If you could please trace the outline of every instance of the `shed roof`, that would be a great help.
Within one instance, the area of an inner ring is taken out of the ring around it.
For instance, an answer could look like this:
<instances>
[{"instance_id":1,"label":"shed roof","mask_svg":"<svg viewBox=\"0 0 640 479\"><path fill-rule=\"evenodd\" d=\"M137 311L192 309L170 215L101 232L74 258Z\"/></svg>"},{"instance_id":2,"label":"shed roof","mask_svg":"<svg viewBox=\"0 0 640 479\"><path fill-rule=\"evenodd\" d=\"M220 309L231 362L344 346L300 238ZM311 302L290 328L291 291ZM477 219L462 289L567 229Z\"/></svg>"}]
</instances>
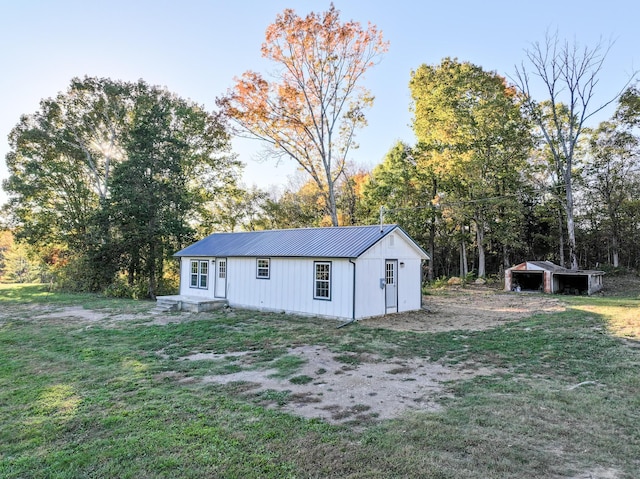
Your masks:
<instances>
[{"instance_id":1,"label":"shed roof","mask_svg":"<svg viewBox=\"0 0 640 479\"><path fill-rule=\"evenodd\" d=\"M309 228L274 230L228 233L214 233L174 254L175 256L256 257L260 256L279 257L313 257L336 258L355 258L360 256L382 238L394 231L400 232L423 259L428 259L427 253L414 242L397 224L387 225L361 226Z\"/></svg>"},{"instance_id":2,"label":"shed roof","mask_svg":"<svg viewBox=\"0 0 640 479\"><path fill-rule=\"evenodd\" d=\"M578 275L583 275L587 274L594 275L601 275L606 274L602 271L596 270L573 270L562 267L550 261L527 261L509 268L509 270L516 271L545 270L550 271L555 274Z\"/></svg>"}]
</instances>

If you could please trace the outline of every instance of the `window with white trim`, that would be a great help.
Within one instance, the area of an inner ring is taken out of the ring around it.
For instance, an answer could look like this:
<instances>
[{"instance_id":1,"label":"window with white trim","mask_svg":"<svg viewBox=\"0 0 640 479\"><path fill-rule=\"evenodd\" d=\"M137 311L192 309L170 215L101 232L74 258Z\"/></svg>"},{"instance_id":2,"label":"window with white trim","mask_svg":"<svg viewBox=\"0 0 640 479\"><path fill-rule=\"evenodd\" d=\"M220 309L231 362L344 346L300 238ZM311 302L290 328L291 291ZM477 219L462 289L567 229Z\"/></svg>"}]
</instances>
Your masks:
<instances>
[{"instance_id":1,"label":"window with white trim","mask_svg":"<svg viewBox=\"0 0 640 479\"><path fill-rule=\"evenodd\" d=\"M207 261L200 261L199 288L203 289L207 289L208 287L208 272L209 262Z\"/></svg>"},{"instance_id":2,"label":"window with white trim","mask_svg":"<svg viewBox=\"0 0 640 479\"><path fill-rule=\"evenodd\" d=\"M270 258L257 258L256 267L256 277L259 279L270 279Z\"/></svg>"},{"instance_id":3,"label":"window with white trim","mask_svg":"<svg viewBox=\"0 0 640 479\"><path fill-rule=\"evenodd\" d=\"M190 283L190 287L195 288L204 289L208 289L208 276L209 262L205 260L191 260Z\"/></svg>"},{"instance_id":4,"label":"window with white trim","mask_svg":"<svg viewBox=\"0 0 640 479\"><path fill-rule=\"evenodd\" d=\"M331 300L331 262L314 262L314 299Z\"/></svg>"},{"instance_id":5,"label":"window with white trim","mask_svg":"<svg viewBox=\"0 0 640 479\"><path fill-rule=\"evenodd\" d=\"M395 283L395 263L391 262L387 262L386 265L385 284L388 285L394 285Z\"/></svg>"}]
</instances>

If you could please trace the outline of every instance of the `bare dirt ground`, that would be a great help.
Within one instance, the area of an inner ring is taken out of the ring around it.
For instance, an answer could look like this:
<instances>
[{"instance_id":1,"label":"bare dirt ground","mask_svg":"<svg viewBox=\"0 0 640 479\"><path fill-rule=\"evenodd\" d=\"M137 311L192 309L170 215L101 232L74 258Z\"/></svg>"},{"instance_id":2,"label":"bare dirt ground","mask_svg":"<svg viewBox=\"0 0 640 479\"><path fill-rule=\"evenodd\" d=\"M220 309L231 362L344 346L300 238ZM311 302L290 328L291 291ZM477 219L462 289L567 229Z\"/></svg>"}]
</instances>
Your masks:
<instances>
[{"instance_id":1,"label":"bare dirt ground","mask_svg":"<svg viewBox=\"0 0 640 479\"><path fill-rule=\"evenodd\" d=\"M446 395L446 382L471 378L478 375L492 375L500 372L467 365L450 366L419 358L409 360L385 359L375 356L362 358L355 364L347 364L336 359L336 354L323 347L309 345L290 349L289 354L299 356L306 362L296 376L302 381L274 377L275 369L258 370L252 367L249 354L217 355L196 351L182 359L186 361L236 361L244 370L239 373L207 376L201 379L190 378L178 373L164 373L180 382L228 385L245 395L261 398L268 407L279 408L305 417L322 419L334 423L350 421L367 421L394 418L408 411L433 411L439 408L439 399ZM424 310L362 320L360 326L426 333L456 330L480 330L494 327L535 314L562 311L565 307L560 299L538 294L524 294L502 293L483 286L461 288L449 288L424 297ZM204 313L163 314L151 315L146 310L133 314L89 310L81 307L66 307L57 309L39 308L33 311L32 320L72 321L81 326L120 327L123 323L133 321L141 325L165 325L170 323L201 320ZM286 402L270 398L269 391L288 393Z\"/></svg>"},{"instance_id":2,"label":"bare dirt ground","mask_svg":"<svg viewBox=\"0 0 640 479\"><path fill-rule=\"evenodd\" d=\"M447 396L447 383L481 376L499 375L502 371L480 368L472 364L447 365L424 358L400 359L385 359L372 355L365 357L359 355L357 364L347 364L328 348L315 345L306 345L289 349L288 354L298 356L306 362L293 378L277 378L275 369L254 369L250 351L219 354L197 351L180 359L184 361L233 361L244 369L239 373L191 377L177 371L165 371L157 379L172 378L177 386L189 384L216 384L261 401L266 406L309 418L317 418L334 424L349 423L355 426L381 420L395 418L412 411L436 411L442 407L440 399ZM565 309L562 298L536 294L503 293L483 286L449 287L424 297L422 311L390 315L361 321L360 326L428 334L455 330L466 331L492 328L539 313L554 313ZM126 324L135 324L141 327L202 320L211 317L201 313L165 314L152 315L147 310L126 314L120 311L94 310L79 307L56 307L37 305L29 307L32 321L50 321L77 325L83 328L99 327L119 328ZM606 296L637 295L640 290L640 278L612 278L602 294ZM614 479L621 476L617 469L598 467L576 475L570 479L604 478ZM0 310L0 325L13 316L12 311Z\"/></svg>"},{"instance_id":3,"label":"bare dirt ground","mask_svg":"<svg viewBox=\"0 0 640 479\"><path fill-rule=\"evenodd\" d=\"M408 360L395 359L387 360L374 356L357 365L347 365L336 360L334 353L325 348L314 346L305 346L289 350L289 354L301 356L306 364L298 374L308 380L303 384L297 384L288 380L274 377L275 370L248 370L233 374L209 376L203 379L203 383L232 384L244 384L244 393L252 395L269 391L289 392L289 401L279 407L274 400L270 405L308 418L320 418L333 423L387 419L397 417L408 411L433 411L439 409L439 399L446 395L446 384L451 381L467 379L480 375L491 375L501 372L467 365L450 366L419 358ZM390 315L361 321L362 326L424 333L457 330L478 330L490 328L535 314L561 311L566 308L559 299L538 294L521 294L499 293L485 286L445 291L441 294L426 296L424 301L425 307L422 311ZM225 355L211 355L195 353L183 360L214 360L225 359Z\"/></svg>"},{"instance_id":4,"label":"bare dirt ground","mask_svg":"<svg viewBox=\"0 0 640 479\"><path fill-rule=\"evenodd\" d=\"M398 360L384 360L372 355L359 365L347 365L336 360L335 354L326 348L315 346L304 346L289 350L289 354L299 356L307 361L297 377L304 377L308 382L296 384L290 381L273 377L275 370L249 370L227 375L208 376L201 380L205 383L228 384L245 383L245 392L251 394L263 391L289 391L289 401L280 408L295 414L310 418L320 418L333 423L349 421L368 421L394 418L409 410L424 411L434 411L440 408L437 400L444 395L444 382L469 378L479 375L489 375L495 372L485 369L452 368L424 359Z\"/></svg>"},{"instance_id":5,"label":"bare dirt ground","mask_svg":"<svg viewBox=\"0 0 640 479\"><path fill-rule=\"evenodd\" d=\"M537 314L563 311L566 307L559 298L535 293L502 293L485 286L472 286L464 288L448 288L435 294L423 297L423 309L420 311L390 315L363 320L360 324L370 327L383 328L401 331L438 332L456 330L480 330L495 327L511 321Z\"/></svg>"}]
</instances>

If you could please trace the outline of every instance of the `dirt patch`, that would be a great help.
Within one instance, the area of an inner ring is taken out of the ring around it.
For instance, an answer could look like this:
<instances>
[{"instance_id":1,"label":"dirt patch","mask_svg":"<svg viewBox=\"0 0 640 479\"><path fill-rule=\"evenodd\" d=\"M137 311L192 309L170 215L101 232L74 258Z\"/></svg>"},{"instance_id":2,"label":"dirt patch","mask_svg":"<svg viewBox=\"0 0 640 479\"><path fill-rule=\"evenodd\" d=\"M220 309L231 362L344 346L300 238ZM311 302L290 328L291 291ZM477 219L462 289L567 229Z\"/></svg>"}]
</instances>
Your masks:
<instances>
[{"instance_id":1,"label":"dirt patch","mask_svg":"<svg viewBox=\"0 0 640 479\"><path fill-rule=\"evenodd\" d=\"M164 326L171 324L193 321L201 319L203 313L180 312L176 313L156 313L152 310L156 303L148 302L148 306L133 312L124 313L117 309L89 309L82 306L70 306L31 304L20 305L12 308L6 308L0 312L0 324L16 316L27 321L45 321L57 324L73 324L91 327L96 325L109 328L116 328L128 323L133 323L143 326L153 326L157 325Z\"/></svg>"},{"instance_id":2,"label":"dirt patch","mask_svg":"<svg viewBox=\"0 0 640 479\"><path fill-rule=\"evenodd\" d=\"M199 313L195 313L184 311L177 313L151 313L148 317L149 320L145 322L145 325L150 326L165 326L170 324L174 324L192 321L197 319Z\"/></svg>"},{"instance_id":3,"label":"dirt patch","mask_svg":"<svg viewBox=\"0 0 640 479\"><path fill-rule=\"evenodd\" d=\"M457 330L481 330L495 327L536 314L553 313L566 310L566 306L559 298L537 293L502 293L487 287L469 287L452 289L423 297L423 310L396 314L361 320L360 324L365 327L382 328L403 331L430 332L439 332Z\"/></svg>"},{"instance_id":4,"label":"dirt patch","mask_svg":"<svg viewBox=\"0 0 640 479\"><path fill-rule=\"evenodd\" d=\"M471 378L481 375L495 375L499 381L501 371L473 368L473 365L446 365L424 358L398 359L386 359L373 355L359 355L356 361L344 361L344 354L337 354L324 347L307 345L290 349L288 353L303 358L304 365L293 377L279 378L275 369L255 369L248 352L220 354L196 351L181 359L187 361L237 361L243 370L238 373L209 375L201 379L178 373L165 372L158 380L172 380L179 384L208 383L219 384L233 389L234 393L252 398L269 407L280 408L291 413L310 418L318 418L334 423L361 423L394 418L410 411L436 411L441 407L442 399L447 397L447 383ZM359 324L365 327L385 328L405 331L434 332L454 330L474 330L490 328L537 313L548 313L565 310L565 306L558 298L537 294L500 293L488 288L458 288L424 297L425 310L363 320ZM66 307L34 311L33 320L74 321L81 324L117 327L127 320L142 325L160 325L198 320L201 316L197 313L167 314L150 314L148 310L130 314L119 314L115 311L91 310L80 307ZM160 357L166 357L166 353L159 351Z\"/></svg>"},{"instance_id":5,"label":"dirt patch","mask_svg":"<svg viewBox=\"0 0 640 479\"><path fill-rule=\"evenodd\" d=\"M294 414L310 418L320 418L333 423L352 421L362 422L395 418L408 411L435 411L440 409L439 399L447 395L445 389L447 381L466 379L481 375L491 375L497 372L486 369L457 369L424 359L386 360L369 355L366 362L358 364L346 364L336 359L337 355L326 348L317 346L303 346L290 349L288 353L302 358L306 363L295 376L285 379L275 377L277 370L246 370L231 374L205 376L202 382L239 386L243 394L259 398L267 407L277 407ZM182 359L198 360L207 359L213 360L225 358L229 355L200 355L194 354ZM283 401L271 398L269 390L287 394Z\"/></svg>"},{"instance_id":6,"label":"dirt patch","mask_svg":"<svg viewBox=\"0 0 640 479\"><path fill-rule=\"evenodd\" d=\"M93 310L86 309L80 306L76 307L66 307L58 311L53 312L49 312L44 315L47 319L74 319L89 322L95 322L102 321L109 316L104 313Z\"/></svg>"},{"instance_id":7,"label":"dirt patch","mask_svg":"<svg viewBox=\"0 0 640 479\"><path fill-rule=\"evenodd\" d=\"M616 479L621 477L621 471L616 469L608 468L597 467L593 470L590 470L571 477L568 479L595 479L593 478L602 479Z\"/></svg>"},{"instance_id":8,"label":"dirt patch","mask_svg":"<svg viewBox=\"0 0 640 479\"><path fill-rule=\"evenodd\" d=\"M192 361L203 360L215 360L233 358L237 358L245 356L249 354L249 351L240 351L242 352L221 353L223 354L215 353L195 353L180 359L184 360Z\"/></svg>"},{"instance_id":9,"label":"dirt patch","mask_svg":"<svg viewBox=\"0 0 640 479\"><path fill-rule=\"evenodd\" d=\"M389 315L362 320L358 323L366 327L383 328L402 331L433 332L456 330L478 330L490 328L535 314L563 311L566 307L559 298L535 293L501 293L487 287L454 287L423 298L423 310ZM31 320L44 320L73 321L90 325L97 324L107 327L114 327L123 322L138 322L145 325L165 325L192 321L200 319L200 313L187 313L150 314L151 309L130 314L124 314L107 310L92 310L77 306L58 308L38 306L32 308ZM0 313L0 321L4 317Z\"/></svg>"},{"instance_id":10,"label":"dirt patch","mask_svg":"<svg viewBox=\"0 0 640 479\"><path fill-rule=\"evenodd\" d=\"M41 307L37 309L37 314L32 314L31 319L35 321L40 320L55 321L68 323L71 321L77 323L90 325L99 324L106 327L115 327L124 322L140 321L146 324L154 324L155 318L149 321L149 311L143 311L135 313L123 313L106 310L97 310L87 309L81 306L71 306L61 308ZM167 324L172 321L172 317L163 317L160 324ZM184 321L184 318L176 317L173 322L179 322Z\"/></svg>"}]
</instances>

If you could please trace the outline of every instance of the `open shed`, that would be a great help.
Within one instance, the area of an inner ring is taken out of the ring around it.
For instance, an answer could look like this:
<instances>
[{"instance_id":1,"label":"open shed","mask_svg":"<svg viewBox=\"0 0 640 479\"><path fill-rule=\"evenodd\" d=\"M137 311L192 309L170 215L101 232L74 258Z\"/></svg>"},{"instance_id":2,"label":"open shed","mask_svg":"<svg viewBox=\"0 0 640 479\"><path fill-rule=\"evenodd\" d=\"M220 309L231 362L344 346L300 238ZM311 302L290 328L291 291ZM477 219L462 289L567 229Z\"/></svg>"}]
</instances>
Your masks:
<instances>
[{"instance_id":1,"label":"open shed","mask_svg":"<svg viewBox=\"0 0 640 479\"><path fill-rule=\"evenodd\" d=\"M604 272L595 270L571 270L557 265L549 261L526 261L510 268L505 271L505 291L534 291L559 294L586 294L590 295L602 289Z\"/></svg>"}]
</instances>

